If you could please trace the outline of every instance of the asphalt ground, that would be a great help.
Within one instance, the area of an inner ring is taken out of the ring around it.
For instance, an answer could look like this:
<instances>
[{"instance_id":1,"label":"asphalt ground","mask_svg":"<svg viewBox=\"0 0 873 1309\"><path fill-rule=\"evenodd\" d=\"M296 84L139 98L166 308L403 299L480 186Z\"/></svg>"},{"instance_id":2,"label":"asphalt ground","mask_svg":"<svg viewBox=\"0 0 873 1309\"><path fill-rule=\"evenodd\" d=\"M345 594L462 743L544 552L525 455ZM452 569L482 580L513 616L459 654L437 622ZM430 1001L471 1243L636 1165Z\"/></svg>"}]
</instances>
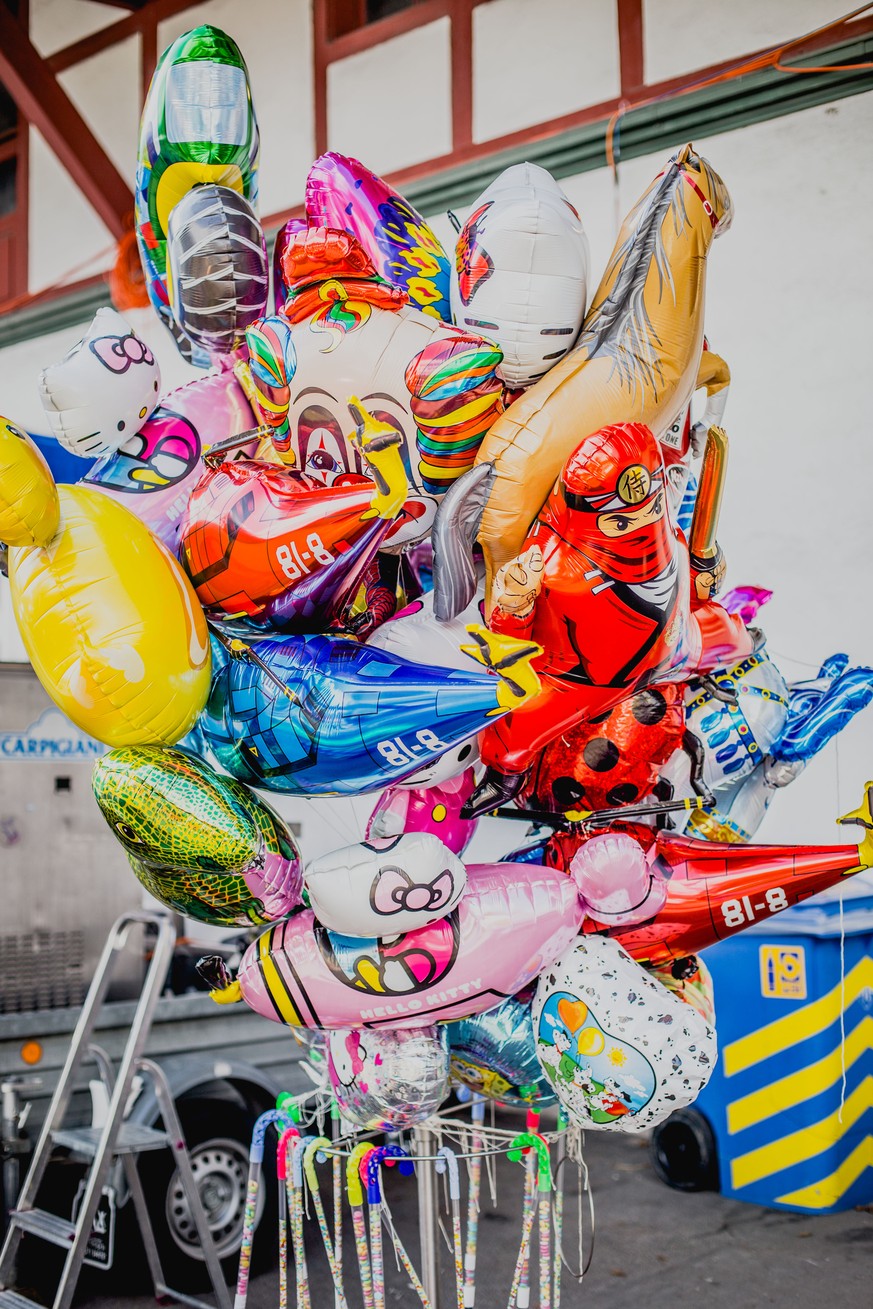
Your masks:
<instances>
[{"instance_id":1,"label":"asphalt ground","mask_svg":"<svg viewBox=\"0 0 873 1309\"><path fill-rule=\"evenodd\" d=\"M584 1152L595 1211L595 1239L590 1269L580 1284L563 1273L561 1302L564 1306L607 1305L612 1309L674 1309L677 1304L699 1303L710 1309L751 1309L768 1304L793 1309L873 1305L873 1211L862 1209L821 1216L772 1211L724 1198L716 1193L684 1193L665 1187L652 1170L646 1142L636 1137L588 1133ZM486 1187L480 1216L475 1304L478 1309L505 1309L520 1238L523 1169L501 1157L496 1166L497 1206L492 1206ZM117 1270L106 1276L86 1269L77 1303L90 1309L143 1309L155 1301L143 1293L142 1271ZM401 1238L418 1267L417 1207L414 1182L385 1173L387 1197ZM315 1219L307 1221L307 1256L312 1309L333 1309L333 1287ZM388 1236L385 1240L386 1306L406 1307L420 1304L404 1273L395 1267ZM276 1309L279 1303L276 1267L253 1277L248 1294L249 1309ZM571 1265L577 1261L577 1201L575 1166L566 1178L565 1251ZM441 1238L440 1309L455 1306L453 1262ZM345 1245L349 1307L363 1304L350 1228ZM263 1257L275 1239L273 1231L260 1230L255 1239ZM534 1254L530 1305L537 1305L537 1260ZM588 1201L584 1199L585 1235L589 1242ZM324 1175L325 1197L329 1208L329 1179ZM295 1304L293 1284L288 1303Z\"/></svg>"}]
</instances>

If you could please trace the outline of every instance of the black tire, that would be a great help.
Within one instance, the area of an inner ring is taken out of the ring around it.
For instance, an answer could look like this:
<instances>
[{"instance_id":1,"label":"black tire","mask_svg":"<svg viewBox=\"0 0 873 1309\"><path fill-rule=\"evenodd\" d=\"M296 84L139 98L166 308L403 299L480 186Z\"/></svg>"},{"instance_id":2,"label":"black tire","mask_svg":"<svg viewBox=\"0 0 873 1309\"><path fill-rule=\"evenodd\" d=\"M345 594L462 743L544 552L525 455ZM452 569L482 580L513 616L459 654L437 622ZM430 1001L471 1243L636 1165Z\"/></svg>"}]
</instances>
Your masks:
<instances>
[{"instance_id":1,"label":"black tire","mask_svg":"<svg viewBox=\"0 0 873 1309\"><path fill-rule=\"evenodd\" d=\"M708 1120L697 1109L679 1109L655 1129L650 1144L650 1155L654 1170L660 1179L673 1189L689 1192L715 1191L719 1190L719 1171L715 1136Z\"/></svg>"},{"instance_id":2,"label":"black tire","mask_svg":"<svg viewBox=\"0 0 873 1309\"><path fill-rule=\"evenodd\" d=\"M249 1152L254 1116L235 1104L214 1100L182 1100L177 1106L192 1166L228 1284L235 1282L244 1214ZM209 1280L197 1234L173 1158L166 1150L143 1155L140 1171L160 1259L168 1285L181 1291L209 1289ZM276 1228L276 1180L268 1141L258 1198L257 1233L253 1249L253 1269L265 1269L275 1262L277 1251Z\"/></svg>"}]
</instances>

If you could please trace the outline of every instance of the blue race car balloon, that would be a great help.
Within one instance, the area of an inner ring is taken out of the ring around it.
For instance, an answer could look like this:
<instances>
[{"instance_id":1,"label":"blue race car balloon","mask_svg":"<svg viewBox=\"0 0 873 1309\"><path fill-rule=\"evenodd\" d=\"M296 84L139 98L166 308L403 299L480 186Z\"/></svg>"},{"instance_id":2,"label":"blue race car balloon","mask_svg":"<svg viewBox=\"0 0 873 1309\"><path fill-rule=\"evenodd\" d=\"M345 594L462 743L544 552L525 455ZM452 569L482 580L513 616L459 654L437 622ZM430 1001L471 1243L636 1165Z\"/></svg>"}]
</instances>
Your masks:
<instances>
[{"instance_id":1,"label":"blue race car balloon","mask_svg":"<svg viewBox=\"0 0 873 1309\"><path fill-rule=\"evenodd\" d=\"M480 731L484 725L532 697L540 687L529 661L539 653L538 646L470 627L472 641L466 649L483 667L465 672L412 663L345 638L319 635L258 641L250 646L231 641L233 659L222 652L206 709L200 720L203 736L222 767L234 777L256 787L307 796L361 794L389 786L419 771L453 746Z\"/></svg>"}]
</instances>

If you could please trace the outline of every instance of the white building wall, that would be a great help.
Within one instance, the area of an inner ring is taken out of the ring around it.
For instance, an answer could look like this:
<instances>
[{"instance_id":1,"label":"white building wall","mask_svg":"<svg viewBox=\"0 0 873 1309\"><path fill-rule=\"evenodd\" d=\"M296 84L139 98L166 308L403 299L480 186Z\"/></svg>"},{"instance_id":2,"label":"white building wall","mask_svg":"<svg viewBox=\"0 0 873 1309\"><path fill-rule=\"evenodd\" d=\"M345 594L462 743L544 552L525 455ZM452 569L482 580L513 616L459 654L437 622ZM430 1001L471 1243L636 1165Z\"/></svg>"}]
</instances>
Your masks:
<instances>
[{"instance_id":1,"label":"white building wall","mask_svg":"<svg viewBox=\"0 0 873 1309\"><path fill-rule=\"evenodd\" d=\"M452 142L451 121L450 20L445 17L360 53L330 64L327 73L328 119L328 147L361 159L378 173L387 173L451 152Z\"/></svg>"},{"instance_id":2,"label":"white building wall","mask_svg":"<svg viewBox=\"0 0 873 1309\"><path fill-rule=\"evenodd\" d=\"M261 135L260 211L267 216L302 202L306 174L314 156L312 22L310 0L219 0L210 0L158 25L158 51L162 51L179 35L202 23L211 23L228 32L236 40L247 63Z\"/></svg>"},{"instance_id":3,"label":"white building wall","mask_svg":"<svg viewBox=\"0 0 873 1309\"><path fill-rule=\"evenodd\" d=\"M798 38L838 19L851 8L838 0L731 0L728 5L721 0L643 0L644 72L646 83L653 84Z\"/></svg>"},{"instance_id":4,"label":"white building wall","mask_svg":"<svg viewBox=\"0 0 873 1309\"><path fill-rule=\"evenodd\" d=\"M473 10L473 75L474 86L473 137L478 143L611 99L620 93L617 14L614 0L494 0Z\"/></svg>"}]
</instances>

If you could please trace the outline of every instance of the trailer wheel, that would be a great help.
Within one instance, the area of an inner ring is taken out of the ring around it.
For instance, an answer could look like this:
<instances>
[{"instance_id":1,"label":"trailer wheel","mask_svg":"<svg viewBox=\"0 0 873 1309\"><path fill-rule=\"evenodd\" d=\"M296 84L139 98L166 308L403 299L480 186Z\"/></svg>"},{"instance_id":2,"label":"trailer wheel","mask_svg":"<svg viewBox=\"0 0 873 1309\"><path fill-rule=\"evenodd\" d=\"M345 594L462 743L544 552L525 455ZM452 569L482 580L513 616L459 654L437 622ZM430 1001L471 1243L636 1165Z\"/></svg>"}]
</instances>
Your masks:
<instances>
[{"instance_id":1,"label":"trailer wheel","mask_svg":"<svg viewBox=\"0 0 873 1309\"><path fill-rule=\"evenodd\" d=\"M227 1281L235 1280L244 1219L249 1149L254 1118L236 1105L215 1101L182 1100L177 1105L197 1186ZM180 1177L169 1151L164 1150L143 1156L140 1171L162 1266L168 1283L178 1290L205 1289L210 1285L196 1228ZM275 1174L265 1161L256 1214L261 1239L255 1239L253 1267L267 1268L275 1260Z\"/></svg>"},{"instance_id":2,"label":"trailer wheel","mask_svg":"<svg viewBox=\"0 0 873 1309\"><path fill-rule=\"evenodd\" d=\"M690 1109L678 1109L664 1122L654 1129L650 1145L650 1155L655 1172L661 1180L673 1189L689 1192L719 1190L719 1172L715 1137L708 1120L698 1110Z\"/></svg>"}]
</instances>

